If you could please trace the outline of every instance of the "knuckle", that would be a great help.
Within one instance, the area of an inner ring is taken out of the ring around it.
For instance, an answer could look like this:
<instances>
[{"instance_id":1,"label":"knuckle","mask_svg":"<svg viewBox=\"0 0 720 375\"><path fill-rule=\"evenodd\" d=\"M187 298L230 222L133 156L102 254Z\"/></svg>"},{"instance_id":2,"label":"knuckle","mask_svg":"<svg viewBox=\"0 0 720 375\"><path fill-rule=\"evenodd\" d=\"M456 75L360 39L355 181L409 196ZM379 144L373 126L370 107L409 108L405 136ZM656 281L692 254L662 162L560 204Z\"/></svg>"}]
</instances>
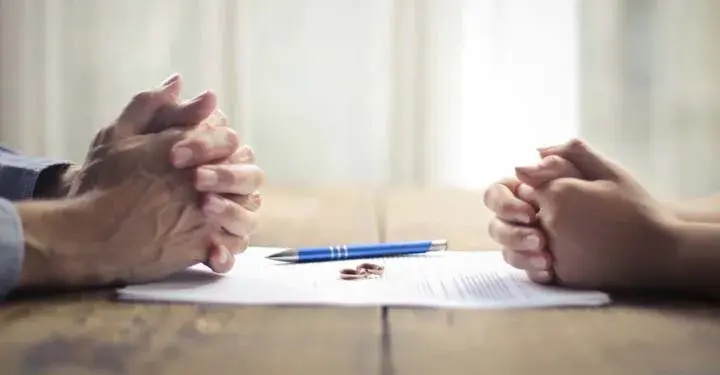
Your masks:
<instances>
[{"instance_id":1,"label":"knuckle","mask_svg":"<svg viewBox=\"0 0 720 375\"><path fill-rule=\"evenodd\" d=\"M544 227L551 230L557 227L558 221L558 215L556 210L551 211L547 210L544 210L546 211L542 213L542 220Z\"/></svg>"},{"instance_id":2,"label":"knuckle","mask_svg":"<svg viewBox=\"0 0 720 375\"><path fill-rule=\"evenodd\" d=\"M554 180L548 183L547 187L547 191L551 196L555 198L559 198L571 194L575 190L574 185L571 181L567 179L562 178L560 179Z\"/></svg>"},{"instance_id":3,"label":"knuckle","mask_svg":"<svg viewBox=\"0 0 720 375\"><path fill-rule=\"evenodd\" d=\"M504 186L508 188L511 188L518 183L518 179L511 177L507 177L502 179L495 185Z\"/></svg>"},{"instance_id":4,"label":"knuckle","mask_svg":"<svg viewBox=\"0 0 720 375\"><path fill-rule=\"evenodd\" d=\"M557 178L563 178L561 177L572 178L582 178L582 174L580 172L571 162L564 158L560 156L556 155L552 155L545 158L545 162L549 165L551 169L557 172Z\"/></svg>"},{"instance_id":5,"label":"knuckle","mask_svg":"<svg viewBox=\"0 0 720 375\"><path fill-rule=\"evenodd\" d=\"M508 242L512 243L513 245L518 244L522 241L524 237L528 235L527 229L519 226L509 226L507 236Z\"/></svg>"},{"instance_id":6,"label":"knuckle","mask_svg":"<svg viewBox=\"0 0 720 375\"><path fill-rule=\"evenodd\" d=\"M508 199L501 199L496 204L498 213L501 214L508 214L514 211L515 211L515 207L516 207L513 201Z\"/></svg>"},{"instance_id":7,"label":"knuckle","mask_svg":"<svg viewBox=\"0 0 720 375\"><path fill-rule=\"evenodd\" d=\"M240 144L240 138L238 134L233 130L227 127L213 127L206 130L207 137L210 141L215 147L213 149L224 153L228 149L237 149Z\"/></svg>"},{"instance_id":8,"label":"knuckle","mask_svg":"<svg viewBox=\"0 0 720 375\"><path fill-rule=\"evenodd\" d=\"M191 141L191 144L193 144L196 152L197 152L199 156L203 157L209 154L212 148L210 144L206 139L202 138L198 138Z\"/></svg>"},{"instance_id":9,"label":"knuckle","mask_svg":"<svg viewBox=\"0 0 720 375\"><path fill-rule=\"evenodd\" d=\"M567 165L567 160L558 155L550 155L543 158L543 164L547 164L548 166L552 168L556 168L561 167Z\"/></svg>"},{"instance_id":10,"label":"knuckle","mask_svg":"<svg viewBox=\"0 0 720 375\"><path fill-rule=\"evenodd\" d=\"M240 146L240 136L235 130L228 127L219 127L214 129L218 133L219 137L218 138L223 140L226 145L235 149Z\"/></svg>"},{"instance_id":11,"label":"knuckle","mask_svg":"<svg viewBox=\"0 0 720 375\"><path fill-rule=\"evenodd\" d=\"M499 181L487 187L483 193L483 201L486 206L487 207L492 210L496 210L497 202L503 195L502 192L507 189L513 191L514 180L511 178L507 178Z\"/></svg>"},{"instance_id":12,"label":"knuckle","mask_svg":"<svg viewBox=\"0 0 720 375\"><path fill-rule=\"evenodd\" d=\"M588 145L587 144L583 139L577 138L573 138L567 143L567 147L569 150L578 151L583 151L588 149Z\"/></svg>"},{"instance_id":13,"label":"knuckle","mask_svg":"<svg viewBox=\"0 0 720 375\"><path fill-rule=\"evenodd\" d=\"M492 239L502 245L507 246L511 246L512 233L509 233L506 222L505 224L501 219L495 218L490 223L488 229L489 234Z\"/></svg>"},{"instance_id":14,"label":"knuckle","mask_svg":"<svg viewBox=\"0 0 720 375\"><path fill-rule=\"evenodd\" d=\"M213 168L216 173L218 178L218 182L223 185L228 186L233 186L238 183L238 178L237 173L233 170L224 165L218 165Z\"/></svg>"}]
</instances>

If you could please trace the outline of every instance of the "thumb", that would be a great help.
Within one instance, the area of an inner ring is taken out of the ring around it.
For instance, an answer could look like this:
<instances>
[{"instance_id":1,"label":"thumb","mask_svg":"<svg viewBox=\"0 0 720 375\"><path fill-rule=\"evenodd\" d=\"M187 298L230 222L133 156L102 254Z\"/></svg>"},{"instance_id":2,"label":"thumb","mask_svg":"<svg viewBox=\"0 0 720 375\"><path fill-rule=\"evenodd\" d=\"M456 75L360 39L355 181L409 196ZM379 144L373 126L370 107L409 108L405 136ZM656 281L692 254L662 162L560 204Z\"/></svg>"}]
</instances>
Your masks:
<instances>
[{"instance_id":1,"label":"thumb","mask_svg":"<svg viewBox=\"0 0 720 375\"><path fill-rule=\"evenodd\" d=\"M176 100L179 96L182 89L182 81L181 77L178 73L174 73L164 81L161 83L160 88L165 91L167 95L169 95Z\"/></svg>"},{"instance_id":2,"label":"thumb","mask_svg":"<svg viewBox=\"0 0 720 375\"><path fill-rule=\"evenodd\" d=\"M168 106L172 106L177 100L182 84L180 74L174 74L164 80L160 87L155 89L141 92L135 95L130 102L124 109L114 125L114 134L118 137L122 138L143 133L160 110Z\"/></svg>"},{"instance_id":3,"label":"thumb","mask_svg":"<svg viewBox=\"0 0 720 375\"><path fill-rule=\"evenodd\" d=\"M540 154L543 158L554 155L562 157L568 161L588 180L608 180L619 181L624 173L622 168L598 153L583 141L578 139L574 139L564 144L538 149Z\"/></svg>"},{"instance_id":4,"label":"thumb","mask_svg":"<svg viewBox=\"0 0 720 375\"><path fill-rule=\"evenodd\" d=\"M517 178L524 183L532 187L536 188L558 178L573 178L584 179L582 173L569 161L557 155L549 155L541 160L537 165L516 167L515 170Z\"/></svg>"},{"instance_id":5,"label":"thumb","mask_svg":"<svg viewBox=\"0 0 720 375\"><path fill-rule=\"evenodd\" d=\"M212 91L205 91L194 98L179 104L175 103L162 107L151 120L149 124L144 131L144 133L156 133L167 129L173 127L194 126L206 120L209 116L213 114L217 106L217 97Z\"/></svg>"}]
</instances>

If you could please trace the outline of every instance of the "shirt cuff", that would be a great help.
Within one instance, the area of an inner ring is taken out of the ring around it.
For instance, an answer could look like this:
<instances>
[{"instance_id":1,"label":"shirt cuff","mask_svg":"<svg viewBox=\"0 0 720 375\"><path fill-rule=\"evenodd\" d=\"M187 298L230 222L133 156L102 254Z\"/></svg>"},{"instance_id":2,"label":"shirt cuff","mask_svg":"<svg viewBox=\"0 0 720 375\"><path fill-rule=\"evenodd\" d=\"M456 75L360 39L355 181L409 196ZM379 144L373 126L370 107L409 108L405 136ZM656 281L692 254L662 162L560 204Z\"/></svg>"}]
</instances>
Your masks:
<instances>
[{"instance_id":1,"label":"shirt cuff","mask_svg":"<svg viewBox=\"0 0 720 375\"><path fill-rule=\"evenodd\" d=\"M0 197L12 201L29 199L33 197L40 174L48 169L63 166L70 166L70 162L45 158L21 156L9 153L0 153L0 182Z\"/></svg>"},{"instance_id":2,"label":"shirt cuff","mask_svg":"<svg viewBox=\"0 0 720 375\"><path fill-rule=\"evenodd\" d=\"M24 238L20 218L12 202L5 199L0 199L0 299L4 299L8 293L16 287L19 281L21 271L25 253L24 244Z\"/></svg>"}]
</instances>

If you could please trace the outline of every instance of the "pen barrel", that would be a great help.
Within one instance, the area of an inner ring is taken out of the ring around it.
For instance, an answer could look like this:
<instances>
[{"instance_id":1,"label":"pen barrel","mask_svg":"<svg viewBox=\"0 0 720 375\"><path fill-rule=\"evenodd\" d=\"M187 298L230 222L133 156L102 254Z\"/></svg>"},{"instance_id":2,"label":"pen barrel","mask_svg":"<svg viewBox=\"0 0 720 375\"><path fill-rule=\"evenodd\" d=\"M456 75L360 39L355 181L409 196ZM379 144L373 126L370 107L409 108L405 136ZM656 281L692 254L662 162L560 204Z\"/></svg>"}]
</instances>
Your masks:
<instances>
[{"instance_id":1,"label":"pen barrel","mask_svg":"<svg viewBox=\"0 0 720 375\"><path fill-rule=\"evenodd\" d=\"M439 241L413 241L415 242L392 243L384 244L336 245L320 248L315 248L303 249L298 252L298 261L303 262L367 258L424 253L430 251L445 250L446 243Z\"/></svg>"}]
</instances>

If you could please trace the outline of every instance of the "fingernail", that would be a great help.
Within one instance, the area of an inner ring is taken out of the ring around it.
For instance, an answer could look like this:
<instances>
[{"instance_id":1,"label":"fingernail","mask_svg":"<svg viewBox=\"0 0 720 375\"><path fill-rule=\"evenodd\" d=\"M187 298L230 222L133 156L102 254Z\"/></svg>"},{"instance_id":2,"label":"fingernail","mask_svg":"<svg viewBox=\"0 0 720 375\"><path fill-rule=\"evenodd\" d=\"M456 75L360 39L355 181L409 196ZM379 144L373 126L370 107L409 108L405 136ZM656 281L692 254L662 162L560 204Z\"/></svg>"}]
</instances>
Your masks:
<instances>
[{"instance_id":1,"label":"fingernail","mask_svg":"<svg viewBox=\"0 0 720 375\"><path fill-rule=\"evenodd\" d=\"M221 264L225 264L229 259L230 256L229 251L225 246L220 246L219 249L219 253L218 260Z\"/></svg>"},{"instance_id":2,"label":"fingernail","mask_svg":"<svg viewBox=\"0 0 720 375\"><path fill-rule=\"evenodd\" d=\"M534 274L536 279L540 279L542 281L547 281L550 279L550 275L548 271L540 271Z\"/></svg>"},{"instance_id":3,"label":"fingernail","mask_svg":"<svg viewBox=\"0 0 720 375\"><path fill-rule=\"evenodd\" d=\"M160 87L167 88L177 81L179 77L179 75L178 73L174 73L163 81Z\"/></svg>"},{"instance_id":4,"label":"fingernail","mask_svg":"<svg viewBox=\"0 0 720 375\"><path fill-rule=\"evenodd\" d=\"M540 256L536 257L531 258L530 262L533 267L537 269L545 269L547 266L547 261L544 257Z\"/></svg>"},{"instance_id":5,"label":"fingernail","mask_svg":"<svg viewBox=\"0 0 720 375\"><path fill-rule=\"evenodd\" d=\"M534 189L530 186L524 183L519 186L518 187L516 193L519 198L527 201L527 200L531 199L532 196L534 192Z\"/></svg>"},{"instance_id":6,"label":"fingernail","mask_svg":"<svg viewBox=\"0 0 720 375\"><path fill-rule=\"evenodd\" d=\"M516 216L516 220L521 223L528 224L531 222L530 217L524 214L517 214Z\"/></svg>"},{"instance_id":7,"label":"fingernail","mask_svg":"<svg viewBox=\"0 0 720 375\"><path fill-rule=\"evenodd\" d=\"M244 145L246 146L243 146L244 151L243 152L244 156L249 160L253 158L255 154L253 149L248 145Z\"/></svg>"},{"instance_id":8,"label":"fingernail","mask_svg":"<svg viewBox=\"0 0 720 375\"><path fill-rule=\"evenodd\" d=\"M529 175L535 176L547 174L548 172L547 164L541 160L537 165L529 166L524 166L516 168L516 171Z\"/></svg>"},{"instance_id":9,"label":"fingernail","mask_svg":"<svg viewBox=\"0 0 720 375\"><path fill-rule=\"evenodd\" d=\"M216 185L218 180L217 172L206 168L198 168L197 183L197 189L205 189L210 188Z\"/></svg>"},{"instance_id":10,"label":"fingernail","mask_svg":"<svg viewBox=\"0 0 720 375\"><path fill-rule=\"evenodd\" d=\"M547 145L549 146L544 146L536 148L537 151L542 152L550 151L551 150L556 149L560 146L558 145Z\"/></svg>"},{"instance_id":11,"label":"fingernail","mask_svg":"<svg viewBox=\"0 0 720 375\"><path fill-rule=\"evenodd\" d=\"M186 147L179 147L173 150L173 155L174 163L176 167L181 167L186 165L191 159L193 155L192 150Z\"/></svg>"},{"instance_id":12,"label":"fingernail","mask_svg":"<svg viewBox=\"0 0 720 375\"><path fill-rule=\"evenodd\" d=\"M540 243L539 237L536 235L529 235L524 239L524 243L529 249L533 250L538 248Z\"/></svg>"},{"instance_id":13,"label":"fingernail","mask_svg":"<svg viewBox=\"0 0 720 375\"><path fill-rule=\"evenodd\" d=\"M211 195L208 199L204 208L207 213L216 214L222 213L225 209L226 205L225 201L217 196Z\"/></svg>"},{"instance_id":14,"label":"fingernail","mask_svg":"<svg viewBox=\"0 0 720 375\"><path fill-rule=\"evenodd\" d=\"M188 101L188 104L197 102L199 101L209 93L209 91L207 90L205 91L193 98Z\"/></svg>"},{"instance_id":15,"label":"fingernail","mask_svg":"<svg viewBox=\"0 0 720 375\"><path fill-rule=\"evenodd\" d=\"M558 150L560 146L550 146L546 147L542 147L537 149L538 152L541 157L544 157L552 153L556 153Z\"/></svg>"},{"instance_id":16,"label":"fingernail","mask_svg":"<svg viewBox=\"0 0 720 375\"><path fill-rule=\"evenodd\" d=\"M531 166L522 166L516 167L516 171L518 171L522 173L532 173L537 171L541 168L540 167L539 165L533 165Z\"/></svg>"},{"instance_id":17,"label":"fingernail","mask_svg":"<svg viewBox=\"0 0 720 375\"><path fill-rule=\"evenodd\" d=\"M248 197L250 209L254 209L258 207L259 207L261 199L260 195L256 193L252 194Z\"/></svg>"}]
</instances>

